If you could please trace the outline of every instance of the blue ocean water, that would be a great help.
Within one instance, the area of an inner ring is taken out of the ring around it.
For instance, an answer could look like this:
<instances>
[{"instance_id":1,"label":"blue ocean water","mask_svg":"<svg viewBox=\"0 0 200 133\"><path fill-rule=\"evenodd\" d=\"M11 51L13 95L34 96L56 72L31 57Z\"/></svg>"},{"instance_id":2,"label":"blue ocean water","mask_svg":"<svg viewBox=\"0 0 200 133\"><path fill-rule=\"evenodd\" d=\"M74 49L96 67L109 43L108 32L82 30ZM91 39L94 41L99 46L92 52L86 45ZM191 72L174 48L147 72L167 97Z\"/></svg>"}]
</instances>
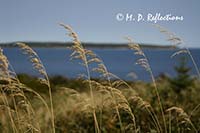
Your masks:
<instances>
[{"instance_id":1,"label":"blue ocean water","mask_svg":"<svg viewBox=\"0 0 200 133\"><path fill-rule=\"evenodd\" d=\"M110 72L125 80L140 80L149 81L150 79L149 74L142 67L135 64L135 61L139 58L133 54L133 51L126 49L92 49L96 54L101 57L105 64L109 72ZM61 75L70 78L76 78L80 74L85 73L85 68L80 65L80 61L70 61L70 57L71 51L67 49L63 48L33 48L37 52L46 68L47 72L50 76L57 75ZM172 77L176 75L174 68L175 65L178 65L178 59L180 55L174 58L169 57L176 51L164 49L144 49L144 52L148 58L151 67L154 75L156 77L161 74L165 73ZM20 50L21 49L15 48L4 48L4 53L8 58L10 62L16 73L25 73L33 75L37 75L36 70L32 69L31 64L28 60L27 56L23 55ZM200 49L190 49L193 56L198 66L200 67ZM192 63L188 57L188 66L191 67L191 75L196 75L196 72ZM134 78L128 74L133 73L135 74ZM97 76L96 74L92 74L93 77Z\"/></svg>"}]
</instances>

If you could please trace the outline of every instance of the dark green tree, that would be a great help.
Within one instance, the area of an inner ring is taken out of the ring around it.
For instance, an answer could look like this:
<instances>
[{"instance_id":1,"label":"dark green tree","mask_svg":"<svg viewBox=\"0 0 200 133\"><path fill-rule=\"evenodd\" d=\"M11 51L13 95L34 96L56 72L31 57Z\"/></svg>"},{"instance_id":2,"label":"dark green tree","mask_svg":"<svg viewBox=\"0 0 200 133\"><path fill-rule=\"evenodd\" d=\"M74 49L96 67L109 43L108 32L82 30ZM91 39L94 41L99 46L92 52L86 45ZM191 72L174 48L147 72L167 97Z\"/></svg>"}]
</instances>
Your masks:
<instances>
[{"instance_id":1,"label":"dark green tree","mask_svg":"<svg viewBox=\"0 0 200 133\"><path fill-rule=\"evenodd\" d=\"M174 67L175 70L177 74L177 76L169 80L172 88L176 93L180 93L183 90L187 89L188 87L193 85L194 79L192 78L191 77L189 73L191 69L191 68L187 66L187 64L188 60L187 60L186 56L182 56L179 60L180 64L179 62L179 65Z\"/></svg>"}]
</instances>

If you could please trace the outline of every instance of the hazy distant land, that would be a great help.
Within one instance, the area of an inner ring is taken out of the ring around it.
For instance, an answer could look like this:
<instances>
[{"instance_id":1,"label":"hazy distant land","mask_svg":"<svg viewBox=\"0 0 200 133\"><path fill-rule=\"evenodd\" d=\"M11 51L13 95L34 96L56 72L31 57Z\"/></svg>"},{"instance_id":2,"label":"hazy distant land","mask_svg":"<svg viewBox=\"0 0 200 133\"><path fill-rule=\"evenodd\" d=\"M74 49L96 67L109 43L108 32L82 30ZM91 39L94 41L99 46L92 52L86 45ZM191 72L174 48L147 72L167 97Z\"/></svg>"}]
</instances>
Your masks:
<instances>
[{"instance_id":1,"label":"hazy distant land","mask_svg":"<svg viewBox=\"0 0 200 133\"><path fill-rule=\"evenodd\" d=\"M32 47L36 47L49 48L57 48L68 47L72 45L74 43L68 42L23 42L25 43ZM122 43L81 43L87 48L94 48L105 49L109 48L116 49L126 49L128 48L128 44ZM174 48L173 46L169 45L162 45L146 44L140 44L141 47L144 48L162 49L170 49ZM0 43L0 46L3 47L16 47L16 42L11 42L7 43Z\"/></svg>"}]
</instances>

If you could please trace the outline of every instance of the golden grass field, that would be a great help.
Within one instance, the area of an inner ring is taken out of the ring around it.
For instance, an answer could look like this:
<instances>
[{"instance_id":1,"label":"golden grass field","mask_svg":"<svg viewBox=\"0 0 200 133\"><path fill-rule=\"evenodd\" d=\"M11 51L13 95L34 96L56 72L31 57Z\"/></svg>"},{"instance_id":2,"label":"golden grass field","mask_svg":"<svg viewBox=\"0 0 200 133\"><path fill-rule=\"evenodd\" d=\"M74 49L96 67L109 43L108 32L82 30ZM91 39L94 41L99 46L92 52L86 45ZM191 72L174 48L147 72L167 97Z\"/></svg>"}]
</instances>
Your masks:
<instances>
[{"instance_id":1,"label":"golden grass field","mask_svg":"<svg viewBox=\"0 0 200 133\"><path fill-rule=\"evenodd\" d=\"M63 24L59 24L67 31L67 35L72 39L73 44L70 48L72 52L70 56L72 60L79 60L80 65L85 68L85 72L78 79L70 80L60 77L49 77L39 56L28 44L20 43L16 44L27 57L28 60L32 63L33 69L37 71L40 77L33 77L26 75L17 75L9 61L3 52L1 47L0 52L0 132L5 133L33 133L37 132L46 133L66 133L70 132L74 133L78 132L88 133L92 132L115 133L119 132L128 133L188 133L196 133L200 132L200 97L198 93L200 92L200 76L198 67L192 55L187 47L182 48L172 55L172 60L174 56L181 56L187 54L190 60L192 61L197 74L195 78L187 76L187 66L180 66L178 70L184 74L176 79L165 77L155 78L148 59L138 43L137 45L130 37L126 37L129 48L133 51L133 55L138 57L136 64L140 65L151 77L151 82L144 82L140 81L130 82L122 80L116 75L108 71L102 59L91 50L84 48L77 35L70 26ZM156 25L162 34L164 34L174 47L184 43L180 38L163 27ZM91 71L99 74L99 79L93 79L90 75ZM90 67L93 63L97 64L96 67Z\"/></svg>"}]
</instances>

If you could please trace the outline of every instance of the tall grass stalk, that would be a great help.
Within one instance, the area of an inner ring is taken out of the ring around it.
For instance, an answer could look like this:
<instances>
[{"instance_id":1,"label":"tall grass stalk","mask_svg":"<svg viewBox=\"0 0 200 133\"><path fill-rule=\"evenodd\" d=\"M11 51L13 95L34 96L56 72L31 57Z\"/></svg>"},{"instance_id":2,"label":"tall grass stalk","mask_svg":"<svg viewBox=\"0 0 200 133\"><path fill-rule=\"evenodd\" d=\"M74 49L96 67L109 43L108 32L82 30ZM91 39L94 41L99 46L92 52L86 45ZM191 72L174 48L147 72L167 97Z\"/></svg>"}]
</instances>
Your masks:
<instances>
[{"instance_id":1,"label":"tall grass stalk","mask_svg":"<svg viewBox=\"0 0 200 133\"><path fill-rule=\"evenodd\" d=\"M181 38L179 37L174 33L170 31L164 27L157 24L155 25L154 26L159 29L159 31L167 37L167 41L169 41L172 45L172 46L176 48L177 46L182 45L183 45L183 48L182 48L173 54L171 57L173 57L180 54L185 53L187 53L189 56L193 64L199 79L200 79L200 71L196 62L194 59L194 58L188 47L186 46L186 42Z\"/></svg>"},{"instance_id":2,"label":"tall grass stalk","mask_svg":"<svg viewBox=\"0 0 200 133\"><path fill-rule=\"evenodd\" d=\"M89 56L90 56L87 52L87 51L82 45L78 37L78 36L69 25L61 24L60 25L66 29L69 33L68 35L73 38L72 39L74 44L74 45L71 46L71 48L73 51L72 55L71 53L71 58L74 59L78 59L82 60L83 64L81 64L85 67L87 76L86 75L88 82L88 83L90 90L90 96L92 100L92 108L93 116L95 124L95 132L99 133L100 131L99 126L99 122L98 124L95 108L95 103L93 88L91 84L91 79L89 67L89 62L90 64L88 57Z\"/></svg>"},{"instance_id":3,"label":"tall grass stalk","mask_svg":"<svg viewBox=\"0 0 200 133\"><path fill-rule=\"evenodd\" d=\"M50 103L51 115L51 119L52 129L53 133L55 133L54 115L53 107L52 90L50 85L50 81L49 80L48 75L44 66L41 60L35 51L30 47L24 43L17 43L17 44L21 49L24 54L29 56L29 59L32 64L33 64L33 68L38 71L41 76L41 78L39 78L41 83L47 85L48 89Z\"/></svg>"},{"instance_id":4,"label":"tall grass stalk","mask_svg":"<svg viewBox=\"0 0 200 133\"><path fill-rule=\"evenodd\" d=\"M149 64L148 58L146 56L140 47L139 44L134 43L131 38L127 37L126 38L129 42L129 48L134 51L135 51L134 54L139 56L142 57L138 59L136 63L137 64L145 68L146 71L150 73L150 75L153 85L155 89L156 95L158 99L158 102L162 116L164 127L165 132L167 132L166 122L163 108L160 96L158 90L156 82L151 68Z\"/></svg>"}]
</instances>

